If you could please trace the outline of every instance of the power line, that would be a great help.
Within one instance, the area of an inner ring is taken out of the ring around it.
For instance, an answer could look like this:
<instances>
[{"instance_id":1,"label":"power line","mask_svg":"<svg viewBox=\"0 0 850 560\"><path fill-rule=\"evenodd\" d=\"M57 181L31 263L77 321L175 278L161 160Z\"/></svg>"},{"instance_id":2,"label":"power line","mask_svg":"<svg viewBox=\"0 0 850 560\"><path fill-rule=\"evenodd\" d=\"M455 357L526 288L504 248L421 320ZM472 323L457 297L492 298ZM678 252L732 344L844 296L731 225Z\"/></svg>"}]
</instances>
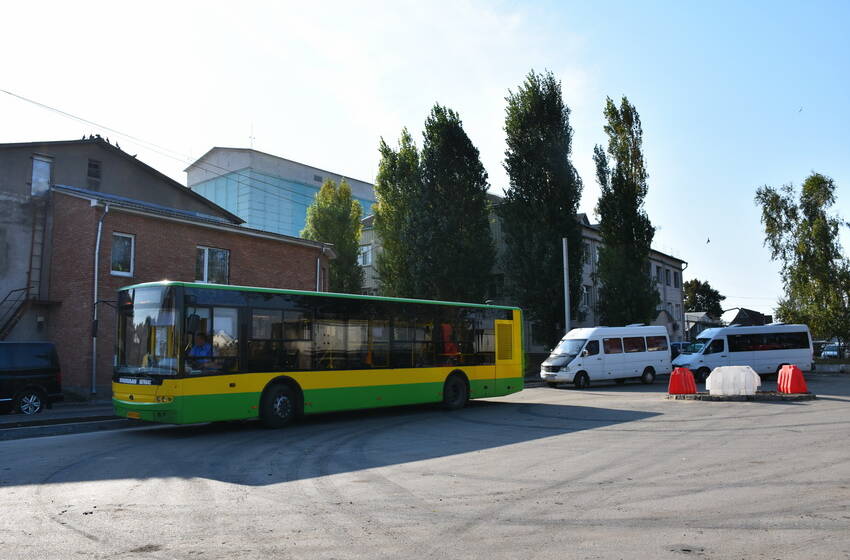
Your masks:
<instances>
[{"instance_id":1,"label":"power line","mask_svg":"<svg viewBox=\"0 0 850 560\"><path fill-rule=\"evenodd\" d=\"M311 195L305 194L291 188L277 184L245 174L237 170L231 170L211 162L198 163L189 156L168 148L115 129L34 100L4 89L0 89L1 92L49 111L57 113L67 118L105 130L134 142L142 147L160 155L183 163L187 163L214 174L219 177L230 175L246 179L260 192L284 201L307 207L312 203L286 197L279 192L273 192L257 187L255 183L258 183L272 187L278 191L284 191L293 195L310 199Z\"/></svg>"}]
</instances>

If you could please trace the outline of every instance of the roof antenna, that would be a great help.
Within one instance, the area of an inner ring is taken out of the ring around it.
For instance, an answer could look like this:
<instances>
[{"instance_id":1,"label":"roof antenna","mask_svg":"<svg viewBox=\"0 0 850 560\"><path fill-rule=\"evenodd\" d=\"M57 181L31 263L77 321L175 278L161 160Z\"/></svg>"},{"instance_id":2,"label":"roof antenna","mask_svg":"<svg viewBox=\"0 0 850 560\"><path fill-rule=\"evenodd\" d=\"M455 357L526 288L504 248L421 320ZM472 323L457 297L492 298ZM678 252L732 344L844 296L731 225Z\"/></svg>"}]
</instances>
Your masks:
<instances>
[{"instance_id":1,"label":"roof antenna","mask_svg":"<svg viewBox=\"0 0 850 560\"><path fill-rule=\"evenodd\" d=\"M253 129L254 127L253 123L251 123L251 129L249 137L250 145L250 149L252 149L253 151L254 146L254 142L255 138Z\"/></svg>"}]
</instances>

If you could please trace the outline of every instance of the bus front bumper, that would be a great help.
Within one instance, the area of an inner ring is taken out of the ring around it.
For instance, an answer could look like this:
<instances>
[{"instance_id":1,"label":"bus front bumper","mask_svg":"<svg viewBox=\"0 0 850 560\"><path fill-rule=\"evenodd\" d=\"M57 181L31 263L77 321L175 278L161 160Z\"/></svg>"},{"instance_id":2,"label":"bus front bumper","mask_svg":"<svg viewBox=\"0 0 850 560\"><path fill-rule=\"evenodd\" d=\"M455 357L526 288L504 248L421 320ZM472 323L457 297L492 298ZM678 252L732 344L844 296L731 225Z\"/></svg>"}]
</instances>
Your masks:
<instances>
[{"instance_id":1,"label":"bus front bumper","mask_svg":"<svg viewBox=\"0 0 850 560\"><path fill-rule=\"evenodd\" d=\"M179 423L180 419L178 407L173 402L169 403L144 403L121 400L113 397L112 402L115 415L119 417L155 422L174 423Z\"/></svg>"},{"instance_id":2,"label":"bus front bumper","mask_svg":"<svg viewBox=\"0 0 850 560\"><path fill-rule=\"evenodd\" d=\"M540 370L540 377L544 382L553 383L560 383L564 382L568 383L572 383L574 380L575 373L571 372L564 371L552 372Z\"/></svg>"}]
</instances>

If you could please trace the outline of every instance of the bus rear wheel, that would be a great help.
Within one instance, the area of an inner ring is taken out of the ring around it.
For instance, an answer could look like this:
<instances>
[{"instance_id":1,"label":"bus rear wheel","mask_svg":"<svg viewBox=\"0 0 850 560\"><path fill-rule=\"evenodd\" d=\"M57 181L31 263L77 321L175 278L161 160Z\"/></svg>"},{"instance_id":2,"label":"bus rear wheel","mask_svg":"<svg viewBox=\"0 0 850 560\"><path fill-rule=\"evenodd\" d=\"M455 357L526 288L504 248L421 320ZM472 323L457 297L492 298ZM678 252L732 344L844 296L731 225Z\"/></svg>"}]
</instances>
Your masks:
<instances>
[{"instance_id":1,"label":"bus rear wheel","mask_svg":"<svg viewBox=\"0 0 850 560\"><path fill-rule=\"evenodd\" d=\"M652 384L655 379L655 372L653 368L647 367L644 371L640 379L643 384Z\"/></svg>"},{"instance_id":2,"label":"bus rear wheel","mask_svg":"<svg viewBox=\"0 0 850 560\"><path fill-rule=\"evenodd\" d=\"M263 394L261 398L260 409L260 415L263 425L268 428L280 428L291 422L297 415L297 406L298 400L295 391L289 386L285 384L275 384L267 389Z\"/></svg>"},{"instance_id":3,"label":"bus rear wheel","mask_svg":"<svg viewBox=\"0 0 850 560\"><path fill-rule=\"evenodd\" d=\"M444 384L443 393L443 407L447 410L457 410L462 408L466 405L469 398L469 390L466 381L458 374L448 376Z\"/></svg>"}]
</instances>

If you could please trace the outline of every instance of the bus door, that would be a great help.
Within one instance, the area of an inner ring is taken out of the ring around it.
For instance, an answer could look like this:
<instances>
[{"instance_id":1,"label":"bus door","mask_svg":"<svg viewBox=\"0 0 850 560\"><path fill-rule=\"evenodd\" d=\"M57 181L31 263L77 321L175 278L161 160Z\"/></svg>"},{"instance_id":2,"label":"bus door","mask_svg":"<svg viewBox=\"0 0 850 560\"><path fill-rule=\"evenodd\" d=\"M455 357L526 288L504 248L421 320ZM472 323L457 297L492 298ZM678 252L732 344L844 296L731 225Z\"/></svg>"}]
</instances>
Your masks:
<instances>
[{"instance_id":1,"label":"bus door","mask_svg":"<svg viewBox=\"0 0 850 560\"><path fill-rule=\"evenodd\" d=\"M495 374L495 390L497 394L502 394L506 391L513 391L517 389L517 384L522 385L524 373L521 371L522 367L521 344L519 338L518 329L514 329L515 321L501 320L495 320L496 341Z\"/></svg>"}]
</instances>

